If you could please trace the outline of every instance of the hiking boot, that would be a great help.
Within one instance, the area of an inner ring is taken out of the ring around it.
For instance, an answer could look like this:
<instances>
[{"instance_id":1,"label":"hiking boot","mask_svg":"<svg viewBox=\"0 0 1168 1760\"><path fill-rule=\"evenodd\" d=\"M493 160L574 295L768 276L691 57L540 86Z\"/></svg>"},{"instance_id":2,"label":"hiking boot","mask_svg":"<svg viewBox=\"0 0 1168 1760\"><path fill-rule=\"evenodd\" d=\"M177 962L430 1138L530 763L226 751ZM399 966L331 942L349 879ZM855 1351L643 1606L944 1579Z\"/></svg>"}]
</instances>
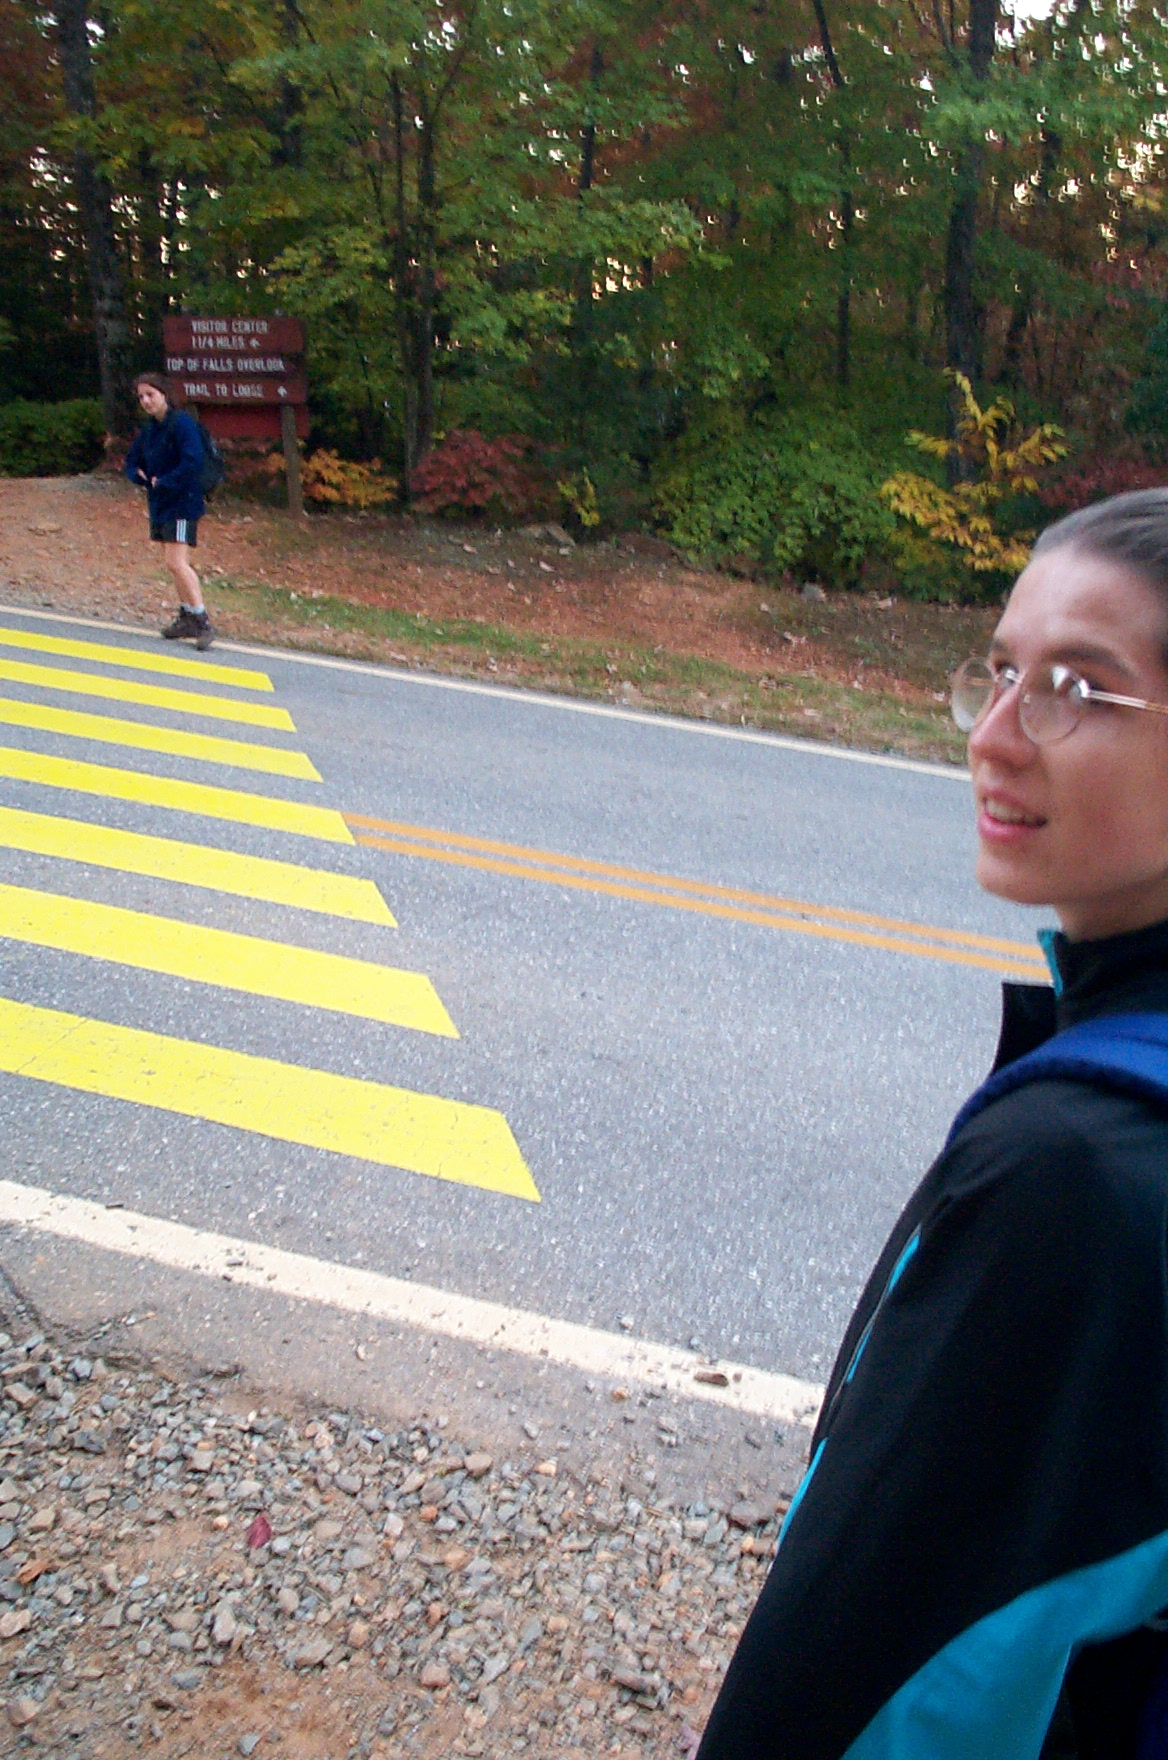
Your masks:
<instances>
[{"instance_id":1,"label":"hiking boot","mask_svg":"<svg viewBox=\"0 0 1168 1760\"><path fill-rule=\"evenodd\" d=\"M172 640L196 636L201 627L196 616L184 603L179 609L173 621L162 629L161 634L165 639Z\"/></svg>"},{"instance_id":2,"label":"hiking boot","mask_svg":"<svg viewBox=\"0 0 1168 1760\"><path fill-rule=\"evenodd\" d=\"M201 652L207 650L213 642L215 633L207 614L205 612L195 617L194 644L196 650Z\"/></svg>"}]
</instances>

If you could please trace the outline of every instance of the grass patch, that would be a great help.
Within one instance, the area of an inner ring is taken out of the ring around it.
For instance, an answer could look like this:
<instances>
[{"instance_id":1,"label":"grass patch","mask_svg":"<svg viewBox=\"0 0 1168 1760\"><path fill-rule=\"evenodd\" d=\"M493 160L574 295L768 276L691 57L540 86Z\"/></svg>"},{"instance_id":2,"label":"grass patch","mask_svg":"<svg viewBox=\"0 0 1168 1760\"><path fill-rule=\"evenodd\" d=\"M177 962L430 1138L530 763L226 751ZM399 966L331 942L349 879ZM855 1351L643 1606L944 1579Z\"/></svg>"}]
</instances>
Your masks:
<instances>
[{"instance_id":1,"label":"grass patch","mask_svg":"<svg viewBox=\"0 0 1168 1760\"><path fill-rule=\"evenodd\" d=\"M716 661L637 646L540 635L471 619L438 619L325 594L306 596L288 589L219 576L204 582L217 621L227 635L390 664L422 665L442 672L790 735L866 750L953 763L964 763L965 741L932 693L910 686L911 697L794 672L773 672L762 679Z\"/></svg>"}]
</instances>

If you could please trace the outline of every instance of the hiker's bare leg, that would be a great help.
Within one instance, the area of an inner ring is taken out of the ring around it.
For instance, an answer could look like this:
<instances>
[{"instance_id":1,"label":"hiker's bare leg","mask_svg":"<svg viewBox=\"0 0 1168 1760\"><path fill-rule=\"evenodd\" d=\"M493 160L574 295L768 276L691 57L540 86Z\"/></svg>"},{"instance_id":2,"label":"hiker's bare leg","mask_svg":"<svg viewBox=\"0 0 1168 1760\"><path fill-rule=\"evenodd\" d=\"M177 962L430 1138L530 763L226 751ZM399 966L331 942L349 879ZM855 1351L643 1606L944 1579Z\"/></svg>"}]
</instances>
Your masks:
<instances>
[{"instance_id":1,"label":"hiker's bare leg","mask_svg":"<svg viewBox=\"0 0 1168 1760\"><path fill-rule=\"evenodd\" d=\"M165 565L172 576L180 602L196 613L205 610L200 580L191 562L191 549L187 543L167 542L163 547Z\"/></svg>"}]
</instances>

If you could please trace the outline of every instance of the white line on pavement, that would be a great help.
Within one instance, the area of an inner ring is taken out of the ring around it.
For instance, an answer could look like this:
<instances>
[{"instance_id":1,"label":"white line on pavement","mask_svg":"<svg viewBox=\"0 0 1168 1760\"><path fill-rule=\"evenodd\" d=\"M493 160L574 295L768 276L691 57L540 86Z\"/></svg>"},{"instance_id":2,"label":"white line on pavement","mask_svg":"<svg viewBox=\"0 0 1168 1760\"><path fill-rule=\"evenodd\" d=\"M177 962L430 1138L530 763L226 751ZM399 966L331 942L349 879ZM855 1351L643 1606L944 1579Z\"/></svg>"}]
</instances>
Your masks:
<instances>
[{"instance_id":1,"label":"white line on pavement","mask_svg":"<svg viewBox=\"0 0 1168 1760\"><path fill-rule=\"evenodd\" d=\"M491 685L410 670L396 669L369 662L355 662L318 654L220 640L215 644L220 650L257 657L389 679L396 682L489 697L520 704L637 723L646 726L772 747L805 755L816 755L966 782L970 780L968 770L960 767L854 750L819 742L720 724L622 708L513 687ZM21 616L138 636L154 633L136 627L48 612L0 605L0 616Z\"/></svg>"},{"instance_id":2,"label":"white line on pavement","mask_svg":"<svg viewBox=\"0 0 1168 1760\"><path fill-rule=\"evenodd\" d=\"M694 1378L710 1367L694 1354L649 1341L638 1340L233 1237L12 1182L0 1180L0 1221L183 1271L418 1328L450 1338L509 1351L594 1374L644 1384L774 1420L813 1424L824 1390L816 1384L743 1365L719 1362L716 1372L725 1377L725 1387Z\"/></svg>"}]
</instances>

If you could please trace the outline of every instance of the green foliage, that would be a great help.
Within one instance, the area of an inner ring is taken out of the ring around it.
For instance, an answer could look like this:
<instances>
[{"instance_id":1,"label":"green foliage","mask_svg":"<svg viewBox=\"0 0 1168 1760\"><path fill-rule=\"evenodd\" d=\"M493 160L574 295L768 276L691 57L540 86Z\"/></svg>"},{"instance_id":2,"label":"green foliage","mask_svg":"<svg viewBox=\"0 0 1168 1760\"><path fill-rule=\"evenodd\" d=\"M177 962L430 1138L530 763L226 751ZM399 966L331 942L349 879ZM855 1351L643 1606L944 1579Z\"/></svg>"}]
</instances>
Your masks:
<instances>
[{"instance_id":1,"label":"green foliage","mask_svg":"<svg viewBox=\"0 0 1168 1760\"><path fill-rule=\"evenodd\" d=\"M676 450L664 457L653 479L657 512L674 541L695 555L754 564L765 571L786 572L835 584L854 584L869 552L884 546L895 527L878 494L883 474L852 423L838 413L829 418L803 411L742 418L731 415L696 425Z\"/></svg>"},{"instance_id":2,"label":"green foliage","mask_svg":"<svg viewBox=\"0 0 1168 1760\"><path fill-rule=\"evenodd\" d=\"M1166 305L1148 339L1141 372L1132 388L1131 398L1124 423L1130 432L1137 434L1159 447L1168 446L1168 305Z\"/></svg>"},{"instance_id":3,"label":"green foliage","mask_svg":"<svg viewBox=\"0 0 1168 1760\"><path fill-rule=\"evenodd\" d=\"M317 430L345 455L366 460L400 449L400 371L394 336L394 314L386 252L369 228L351 223L315 227L307 238L280 251L271 270L281 308L301 316L306 325L309 375Z\"/></svg>"},{"instance_id":4,"label":"green foliage","mask_svg":"<svg viewBox=\"0 0 1168 1760\"><path fill-rule=\"evenodd\" d=\"M969 73L969 5L936 8L910 0L724 1L715 9L634 0L328 0L218 0L194 9L127 0L91 0L95 115L70 115L64 105L54 9L0 1L0 400L69 397L95 389L93 326L73 151L84 146L108 182L136 365L159 366L165 311L290 312L307 319L313 444L409 478L442 431L524 436L548 486L587 474L606 526L660 515L702 550L849 579L887 540L887 518L865 498L872 457L895 469L905 430L943 428L947 230L971 142L983 162L974 246L978 348L970 377L983 404L1005 392L1030 425L1058 419L1097 457L1113 450L1132 382L1130 424L1157 443L1168 437L1168 319L1144 345L1168 276L1168 157L1163 152L1163 22L1151 0L1068 2L1002 33L984 83ZM904 565L915 581L945 583L924 535ZM790 429L760 410L803 411Z\"/></svg>"},{"instance_id":5,"label":"green foliage","mask_svg":"<svg viewBox=\"0 0 1168 1760\"><path fill-rule=\"evenodd\" d=\"M0 474L16 477L78 474L91 470L103 456L104 424L100 399L77 399L55 404L41 404L19 399L0 406Z\"/></svg>"}]
</instances>

